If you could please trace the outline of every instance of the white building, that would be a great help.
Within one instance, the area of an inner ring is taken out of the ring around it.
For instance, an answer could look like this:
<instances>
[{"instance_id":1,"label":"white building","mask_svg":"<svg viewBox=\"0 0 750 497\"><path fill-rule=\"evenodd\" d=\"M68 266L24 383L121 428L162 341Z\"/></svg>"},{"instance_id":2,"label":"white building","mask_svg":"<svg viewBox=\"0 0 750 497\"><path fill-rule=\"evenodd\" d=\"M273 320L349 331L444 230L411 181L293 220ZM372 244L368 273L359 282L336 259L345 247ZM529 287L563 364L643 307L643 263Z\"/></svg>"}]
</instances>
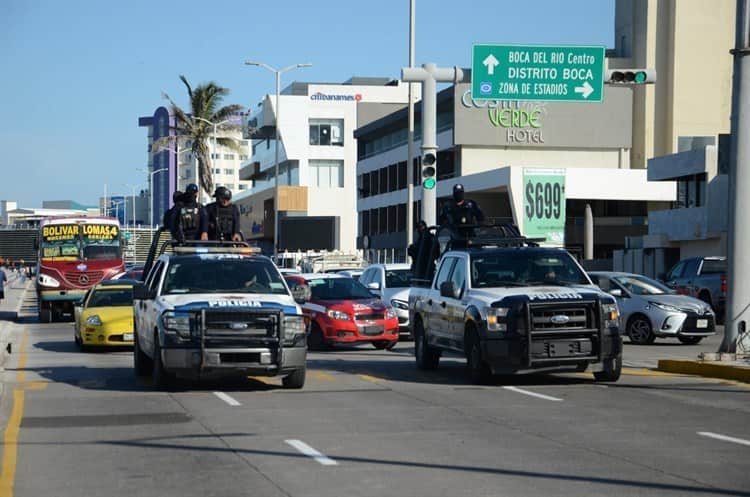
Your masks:
<instances>
[{"instance_id":1,"label":"white building","mask_svg":"<svg viewBox=\"0 0 750 497\"><path fill-rule=\"evenodd\" d=\"M450 197L453 184L463 183L468 197L478 202L491 221L515 223L526 236L546 238L549 243L583 254L585 208L590 205L594 218L594 259L611 258L612 250L624 247L625 237L646 234L647 212L658 205L665 209L676 196L675 182L648 182L646 169L630 169L630 156L632 141L631 113L633 89L606 86L603 103L476 101L472 99L469 84L461 83L441 91L437 98L437 195L439 203ZM360 197L357 206L360 216L359 247L364 248L365 235L371 251L370 260L405 261L406 240L406 204L406 138L407 116L405 108L355 130L359 145L358 177ZM419 168L415 162L415 221L420 218L421 184ZM415 126L416 148L421 145L421 126ZM420 122L421 108L417 105L415 121Z\"/></svg>"},{"instance_id":2,"label":"white building","mask_svg":"<svg viewBox=\"0 0 750 497\"><path fill-rule=\"evenodd\" d=\"M355 78L340 84L294 83L284 89L279 97L281 110L279 122L280 143L279 148L279 248L291 250L332 249L352 253L356 248L357 222L356 202L357 196L356 170L358 144L353 134L356 128L404 106L407 101L408 86L383 78ZM271 251L274 237L275 130L277 110L275 96L268 95L248 117L249 128L254 129L250 159L243 163L239 178L254 181L254 187L234 197L242 212L242 227L246 237L258 240L266 250Z\"/></svg>"}]
</instances>

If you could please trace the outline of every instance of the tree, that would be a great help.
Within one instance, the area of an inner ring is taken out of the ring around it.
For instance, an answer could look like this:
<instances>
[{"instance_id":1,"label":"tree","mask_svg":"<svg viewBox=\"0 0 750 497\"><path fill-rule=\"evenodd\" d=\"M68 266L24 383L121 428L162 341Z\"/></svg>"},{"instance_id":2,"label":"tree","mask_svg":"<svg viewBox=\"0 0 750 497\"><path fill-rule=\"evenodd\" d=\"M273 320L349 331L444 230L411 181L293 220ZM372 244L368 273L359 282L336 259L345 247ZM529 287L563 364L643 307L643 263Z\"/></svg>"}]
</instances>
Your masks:
<instances>
[{"instance_id":1,"label":"tree","mask_svg":"<svg viewBox=\"0 0 750 497\"><path fill-rule=\"evenodd\" d=\"M214 131L213 126L206 121L213 123L220 123L240 113L244 107L234 104L220 107L224 98L230 93L229 89L219 86L213 81L199 85L193 89L184 75L179 75L180 79L186 87L190 103L190 113L183 110L164 92L163 97L169 101L171 114L175 117L175 126L171 128L175 133L178 139L187 139L193 155L198 161L199 186L209 196L213 194L214 186L209 143ZM224 146L239 152L240 148L238 140L226 137L217 137L216 141L218 145ZM154 142L152 150L164 149L174 137L164 137ZM233 130L240 129L241 124L225 123L217 128L224 130Z\"/></svg>"}]
</instances>

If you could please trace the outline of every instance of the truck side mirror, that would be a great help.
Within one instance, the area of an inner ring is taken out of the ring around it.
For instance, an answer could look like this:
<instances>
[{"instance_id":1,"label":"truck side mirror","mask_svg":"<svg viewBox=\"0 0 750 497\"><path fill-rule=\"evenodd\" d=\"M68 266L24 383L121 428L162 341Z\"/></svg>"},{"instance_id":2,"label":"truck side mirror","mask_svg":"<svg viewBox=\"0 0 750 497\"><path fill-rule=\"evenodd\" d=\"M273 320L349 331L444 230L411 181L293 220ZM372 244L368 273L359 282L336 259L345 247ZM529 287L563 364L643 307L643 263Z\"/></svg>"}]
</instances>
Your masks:
<instances>
[{"instance_id":1,"label":"truck side mirror","mask_svg":"<svg viewBox=\"0 0 750 497\"><path fill-rule=\"evenodd\" d=\"M133 300L150 300L155 298L155 291L151 291L145 284L140 283L133 285Z\"/></svg>"},{"instance_id":2,"label":"truck side mirror","mask_svg":"<svg viewBox=\"0 0 750 497\"><path fill-rule=\"evenodd\" d=\"M617 298L621 298L625 296L622 291L622 290L618 288L614 288L609 291L610 295L611 295Z\"/></svg>"},{"instance_id":3,"label":"truck side mirror","mask_svg":"<svg viewBox=\"0 0 750 497\"><path fill-rule=\"evenodd\" d=\"M452 281L444 281L440 286L440 293L441 297L452 298L454 299L459 297L455 294L457 293Z\"/></svg>"}]
</instances>

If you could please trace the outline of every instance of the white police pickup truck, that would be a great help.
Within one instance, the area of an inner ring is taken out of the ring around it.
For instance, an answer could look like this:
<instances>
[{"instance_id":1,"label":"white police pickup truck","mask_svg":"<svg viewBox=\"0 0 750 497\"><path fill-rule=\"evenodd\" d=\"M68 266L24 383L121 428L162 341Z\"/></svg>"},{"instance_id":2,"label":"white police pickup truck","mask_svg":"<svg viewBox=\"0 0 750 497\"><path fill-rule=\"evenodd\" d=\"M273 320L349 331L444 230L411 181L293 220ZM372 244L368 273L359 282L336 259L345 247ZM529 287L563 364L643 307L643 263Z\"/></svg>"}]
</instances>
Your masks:
<instances>
[{"instance_id":1,"label":"white police pickup truck","mask_svg":"<svg viewBox=\"0 0 750 497\"><path fill-rule=\"evenodd\" d=\"M496 374L592 370L596 381L618 381L621 372L622 360L622 344L618 329L619 312L614 299L593 285L584 271L566 250L535 247L518 243L514 246L482 247L448 251L444 253L429 287L412 287L409 298L409 312L414 334L416 363L420 369L437 369L442 351L453 351L465 355L470 376L474 382L483 383Z\"/></svg>"},{"instance_id":2,"label":"white police pickup truck","mask_svg":"<svg viewBox=\"0 0 750 497\"><path fill-rule=\"evenodd\" d=\"M141 376L152 375L156 388L164 387L174 376L194 378L231 375L282 376L284 388L300 388L304 386L306 371L306 325L301 309L275 266L268 258L259 255L250 247L175 247L174 253L161 255L152 266L144 283L134 286L134 362L136 374ZM303 293L295 296L301 301L305 299Z\"/></svg>"}]
</instances>

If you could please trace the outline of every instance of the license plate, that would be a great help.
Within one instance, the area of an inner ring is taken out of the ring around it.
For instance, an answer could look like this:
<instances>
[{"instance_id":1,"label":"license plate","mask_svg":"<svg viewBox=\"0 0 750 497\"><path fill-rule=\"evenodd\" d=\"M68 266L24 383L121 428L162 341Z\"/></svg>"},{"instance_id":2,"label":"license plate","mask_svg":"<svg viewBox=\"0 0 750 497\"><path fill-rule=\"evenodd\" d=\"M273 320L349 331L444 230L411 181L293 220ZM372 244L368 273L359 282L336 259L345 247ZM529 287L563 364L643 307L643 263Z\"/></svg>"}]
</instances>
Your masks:
<instances>
[{"instance_id":1,"label":"license plate","mask_svg":"<svg viewBox=\"0 0 750 497\"><path fill-rule=\"evenodd\" d=\"M708 320L706 319L698 319L696 322L696 327L699 328L707 328L708 326Z\"/></svg>"},{"instance_id":2,"label":"license plate","mask_svg":"<svg viewBox=\"0 0 750 497\"><path fill-rule=\"evenodd\" d=\"M124 333L123 336L123 341L133 341L133 333Z\"/></svg>"}]
</instances>

